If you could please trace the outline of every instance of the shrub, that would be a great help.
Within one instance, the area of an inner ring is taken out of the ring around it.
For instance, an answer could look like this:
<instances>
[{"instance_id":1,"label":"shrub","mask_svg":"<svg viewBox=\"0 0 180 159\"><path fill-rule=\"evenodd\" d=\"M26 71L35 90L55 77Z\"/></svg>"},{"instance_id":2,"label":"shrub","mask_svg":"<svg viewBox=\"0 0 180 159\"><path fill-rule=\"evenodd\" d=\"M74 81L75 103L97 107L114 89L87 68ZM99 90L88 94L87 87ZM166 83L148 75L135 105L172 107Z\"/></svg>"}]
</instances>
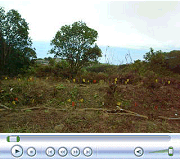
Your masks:
<instances>
[{"instance_id":1,"label":"shrub","mask_svg":"<svg viewBox=\"0 0 180 159\"><path fill-rule=\"evenodd\" d=\"M39 66L37 69L37 71L36 76L39 77L43 77L48 76L52 74L52 71L53 67L48 65L44 66Z\"/></svg>"},{"instance_id":2,"label":"shrub","mask_svg":"<svg viewBox=\"0 0 180 159\"><path fill-rule=\"evenodd\" d=\"M111 68L111 65L105 64L96 64L90 67L86 67L86 70L90 72L96 72L94 73L105 72L103 73L107 72L107 68L108 70L110 66Z\"/></svg>"},{"instance_id":3,"label":"shrub","mask_svg":"<svg viewBox=\"0 0 180 159\"><path fill-rule=\"evenodd\" d=\"M35 66L30 66L28 70L26 70L26 74L25 72L26 76L35 76L37 73L37 69L39 69Z\"/></svg>"},{"instance_id":4,"label":"shrub","mask_svg":"<svg viewBox=\"0 0 180 159\"><path fill-rule=\"evenodd\" d=\"M66 60L62 60L58 62L55 64L55 66L56 68L61 69L65 69L69 68L69 64L68 63Z\"/></svg>"},{"instance_id":5,"label":"shrub","mask_svg":"<svg viewBox=\"0 0 180 159\"><path fill-rule=\"evenodd\" d=\"M135 61L133 62L135 63L130 64L122 70L124 71L122 72L126 72L130 71L139 75L142 76L146 71L148 69L147 64L145 61L137 60Z\"/></svg>"},{"instance_id":6,"label":"shrub","mask_svg":"<svg viewBox=\"0 0 180 159\"><path fill-rule=\"evenodd\" d=\"M56 62L54 58L50 58L52 59L49 59L49 65L51 66L55 66Z\"/></svg>"}]
</instances>

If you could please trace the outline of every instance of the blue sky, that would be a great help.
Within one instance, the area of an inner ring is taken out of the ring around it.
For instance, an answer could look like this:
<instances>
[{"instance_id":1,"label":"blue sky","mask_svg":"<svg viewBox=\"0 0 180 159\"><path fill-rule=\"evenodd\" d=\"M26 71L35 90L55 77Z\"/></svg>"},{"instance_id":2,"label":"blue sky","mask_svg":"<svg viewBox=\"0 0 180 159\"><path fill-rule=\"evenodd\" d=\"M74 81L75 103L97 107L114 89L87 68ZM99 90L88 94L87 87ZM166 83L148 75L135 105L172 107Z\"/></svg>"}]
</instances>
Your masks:
<instances>
[{"instance_id":1,"label":"blue sky","mask_svg":"<svg viewBox=\"0 0 180 159\"><path fill-rule=\"evenodd\" d=\"M104 47L109 46L112 48L122 48L142 50L149 50L150 46L157 50L167 51L170 50L180 50L180 39L179 41L180 33L179 29L180 27L180 1L126 1L90 0L86 1L82 0L64 0L66 1L48 0L44 1L40 0L0 0L0 6L4 7L6 11L12 9L16 9L29 24L31 39L32 37L33 42L50 42L62 25L69 25L76 21L83 21L90 27L98 31L98 36L97 45ZM143 56L140 51L141 56L135 53L136 57ZM40 54L39 48L36 49Z\"/></svg>"},{"instance_id":2,"label":"blue sky","mask_svg":"<svg viewBox=\"0 0 180 159\"><path fill-rule=\"evenodd\" d=\"M134 62L136 60L141 59L139 60L144 60L143 55L145 55L145 53L149 52L150 49L142 49L124 48L120 47L104 46L99 46L102 51L102 56L103 57L99 58L99 62L104 63L108 63L117 65L121 64L130 63L132 58L132 62ZM54 57L54 54L47 54L51 47L49 42L38 41L34 41L33 46L34 48L35 46L38 58L50 57ZM127 53L129 53L131 57L127 56L127 60L125 57ZM164 50L167 52L172 50L173 49L166 50L168 49Z\"/></svg>"}]
</instances>

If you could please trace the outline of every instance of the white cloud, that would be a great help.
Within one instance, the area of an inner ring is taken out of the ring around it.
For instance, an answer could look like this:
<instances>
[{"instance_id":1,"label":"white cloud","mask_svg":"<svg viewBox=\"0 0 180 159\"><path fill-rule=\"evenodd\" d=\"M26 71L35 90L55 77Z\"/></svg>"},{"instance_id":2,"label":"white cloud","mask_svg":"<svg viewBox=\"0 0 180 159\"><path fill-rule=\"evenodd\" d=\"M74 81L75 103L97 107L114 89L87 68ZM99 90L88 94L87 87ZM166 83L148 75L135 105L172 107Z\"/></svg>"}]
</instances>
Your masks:
<instances>
[{"instance_id":1,"label":"white cloud","mask_svg":"<svg viewBox=\"0 0 180 159\"><path fill-rule=\"evenodd\" d=\"M97 42L99 45L112 46L140 48L144 48L155 47L153 48L179 47L180 43L179 39L180 35L179 28L180 24L177 19L180 19L180 2L176 1L167 2L162 1L158 2L154 1L132 2L124 1L101 1L97 0L93 1L76 0L76 1L72 0L60 1L53 0L49 1L33 0L17 0L11 1L7 0L5 1L0 1L0 6L4 6L6 11L10 9L16 9L29 24L30 30L30 35L34 41L50 41L55 35L62 25L71 24L76 21L83 20L90 27L98 31L99 37Z\"/></svg>"}]
</instances>

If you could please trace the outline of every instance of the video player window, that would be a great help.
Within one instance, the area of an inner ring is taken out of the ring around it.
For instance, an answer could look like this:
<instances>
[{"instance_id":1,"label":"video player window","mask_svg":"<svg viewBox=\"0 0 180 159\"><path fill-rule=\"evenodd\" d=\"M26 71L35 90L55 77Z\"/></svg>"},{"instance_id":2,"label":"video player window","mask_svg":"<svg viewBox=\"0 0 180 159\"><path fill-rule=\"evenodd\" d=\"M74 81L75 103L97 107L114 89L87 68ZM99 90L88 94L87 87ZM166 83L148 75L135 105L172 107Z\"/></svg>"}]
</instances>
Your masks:
<instances>
[{"instance_id":1,"label":"video player window","mask_svg":"<svg viewBox=\"0 0 180 159\"><path fill-rule=\"evenodd\" d=\"M158 146L159 142L170 142L176 140L176 136L171 136L172 133L179 133L180 109L180 58L179 37L180 1L115 1L105 0L87 1L77 0L57 1L53 0L49 1L12 0L0 1L0 134L2 141L11 145L11 157L38 157L42 147L45 157L83 157L94 157L99 154L103 154L106 158L112 158L104 152L116 151L113 146L119 149L118 145L112 145L115 141L122 142L139 142L143 144L132 145L131 152L135 158L145 156L147 151L144 145ZM174 157L176 152L175 144L166 145L162 148L148 149L148 155L165 154L165 157ZM46 145L46 143L59 141L66 142L78 142L77 137L80 142L98 143L95 147L90 144L84 144L81 148L77 144L69 145L63 144L56 147L52 144ZM44 144L40 143L38 148L33 144L25 148L20 142L31 142L31 136L33 142L44 140ZM85 136L75 136L71 133L84 133ZM103 149L98 148L98 144L102 143ZM123 147L122 152L130 151ZM1 156L0 148L0 158L9 156ZM158 133L154 137L152 133ZM58 137L53 139L52 135Z\"/></svg>"}]
</instances>

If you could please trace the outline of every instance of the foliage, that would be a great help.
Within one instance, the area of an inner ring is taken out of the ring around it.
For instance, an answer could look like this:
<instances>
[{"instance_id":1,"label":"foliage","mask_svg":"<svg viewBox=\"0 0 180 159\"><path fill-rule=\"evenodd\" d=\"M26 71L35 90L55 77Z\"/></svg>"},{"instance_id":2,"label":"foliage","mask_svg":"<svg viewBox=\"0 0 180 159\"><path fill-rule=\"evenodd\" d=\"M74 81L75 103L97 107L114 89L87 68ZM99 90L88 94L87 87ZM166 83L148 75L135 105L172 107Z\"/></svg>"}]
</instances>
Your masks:
<instances>
[{"instance_id":1,"label":"foliage","mask_svg":"<svg viewBox=\"0 0 180 159\"><path fill-rule=\"evenodd\" d=\"M117 66L106 64L94 64L96 65L86 67L86 70L90 72L94 72L97 73L102 72L107 73L114 68L117 68Z\"/></svg>"},{"instance_id":2,"label":"foliage","mask_svg":"<svg viewBox=\"0 0 180 159\"><path fill-rule=\"evenodd\" d=\"M103 81L107 80L108 76L106 73L101 72L97 73L93 72L86 72L80 77L88 80L90 80L90 84L93 80L96 80L98 82L100 80L105 80Z\"/></svg>"},{"instance_id":3,"label":"foliage","mask_svg":"<svg viewBox=\"0 0 180 159\"><path fill-rule=\"evenodd\" d=\"M173 50L173 51L166 53L165 52L166 59L166 63L168 68L174 72L179 73L180 73L179 68L180 70L180 50Z\"/></svg>"},{"instance_id":4,"label":"foliage","mask_svg":"<svg viewBox=\"0 0 180 159\"><path fill-rule=\"evenodd\" d=\"M123 68L122 71L125 72L131 71L138 74L138 75L143 76L147 70L148 68L147 63L145 61L137 60L135 61L133 62L135 63L130 64L126 67Z\"/></svg>"},{"instance_id":5,"label":"foliage","mask_svg":"<svg viewBox=\"0 0 180 159\"><path fill-rule=\"evenodd\" d=\"M52 58L50 59L49 60L49 65L51 66L55 66L56 61L54 61L56 60Z\"/></svg>"},{"instance_id":6,"label":"foliage","mask_svg":"<svg viewBox=\"0 0 180 159\"><path fill-rule=\"evenodd\" d=\"M52 75L52 73L53 67L48 65L44 66L41 66L37 68L37 71L36 76L39 77L44 77Z\"/></svg>"},{"instance_id":7,"label":"foliage","mask_svg":"<svg viewBox=\"0 0 180 159\"><path fill-rule=\"evenodd\" d=\"M43 58L37 58L37 60L43 60ZM46 60L46 59L45 58L45 60Z\"/></svg>"},{"instance_id":8,"label":"foliage","mask_svg":"<svg viewBox=\"0 0 180 159\"><path fill-rule=\"evenodd\" d=\"M67 61L66 60L62 60L58 62L55 62L54 59L52 59L54 63L52 64L47 65L43 66L44 65L39 65L35 67L35 66L28 70L27 72L32 75L33 74L38 77L44 77L49 76L58 77L65 78L65 79L69 78L70 74L69 69L69 65ZM51 62L51 59L50 60Z\"/></svg>"},{"instance_id":9,"label":"foliage","mask_svg":"<svg viewBox=\"0 0 180 159\"><path fill-rule=\"evenodd\" d=\"M52 58L53 57L45 57L44 60L50 61Z\"/></svg>"},{"instance_id":10,"label":"foliage","mask_svg":"<svg viewBox=\"0 0 180 159\"><path fill-rule=\"evenodd\" d=\"M167 67L165 56L166 54L160 50L155 52L154 51L151 47L150 50L150 52L146 53L146 56L145 54L144 58L148 64L149 68L147 69L150 69L159 74L167 74L165 73L169 74L171 72L168 72Z\"/></svg>"},{"instance_id":11,"label":"foliage","mask_svg":"<svg viewBox=\"0 0 180 159\"><path fill-rule=\"evenodd\" d=\"M65 69L69 67L69 65L67 61L65 60L61 60L61 61L56 63L55 67L58 68Z\"/></svg>"},{"instance_id":12,"label":"foliage","mask_svg":"<svg viewBox=\"0 0 180 159\"><path fill-rule=\"evenodd\" d=\"M150 50L145 56L144 54L144 59L147 60L145 61L150 63L150 66L157 65L159 65L164 66L165 64L165 57L164 53L160 50L155 52L154 51L151 47Z\"/></svg>"},{"instance_id":13,"label":"foliage","mask_svg":"<svg viewBox=\"0 0 180 159\"><path fill-rule=\"evenodd\" d=\"M88 27L85 22L80 21L72 24L73 25L68 25L62 26L55 36L51 42L51 45L53 45L53 48L49 51L51 54L55 54L55 56L59 56L62 58L67 60L70 66L71 73L75 73L88 63L90 61L97 61L97 57L101 57L101 51L99 47L95 44L94 46L94 44L97 39L98 34L95 30Z\"/></svg>"},{"instance_id":14,"label":"foliage","mask_svg":"<svg viewBox=\"0 0 180 159\"><path fill-rule=\"evenodd\" d=\"M54 76L56 76L61 77L67 79L65 78L69 78L70 74L69 67L69 65L67 61L62 59L62 60L58 62L55 64L55 68L53 70Z\"/></svg>"},{"instance_id":15,"label":"foliage","mask_svg":"<svg viewBox=\"0 0 180 159\"><path fill-rule=\"evenodd\" d=\"M28 23L21 16L17 11L13 9L9 11L8 11L6 15L4 10L1 6L0 9L0 29L1 27L0 34L0 71L1 69L0 75L4 74L15 75L16 75L23 72L24 70L28 68L31 63L32 58L36 58L36 54L35 50L31 48L32 44L32 42L29 36L28 29L29 31Z\"/></svg>"},{"instance_id":16,"label":"foliage","mask_svg":"<svg viewBox=\"0 0 180 159\"><path fill-rule=\"evenodd\" d=\"M35 76L37 73L37 71L39 67L34 65L35 66L28 66L30 67L26 70L25 75L26 76Z\"/></svg>"}]
</instances>

